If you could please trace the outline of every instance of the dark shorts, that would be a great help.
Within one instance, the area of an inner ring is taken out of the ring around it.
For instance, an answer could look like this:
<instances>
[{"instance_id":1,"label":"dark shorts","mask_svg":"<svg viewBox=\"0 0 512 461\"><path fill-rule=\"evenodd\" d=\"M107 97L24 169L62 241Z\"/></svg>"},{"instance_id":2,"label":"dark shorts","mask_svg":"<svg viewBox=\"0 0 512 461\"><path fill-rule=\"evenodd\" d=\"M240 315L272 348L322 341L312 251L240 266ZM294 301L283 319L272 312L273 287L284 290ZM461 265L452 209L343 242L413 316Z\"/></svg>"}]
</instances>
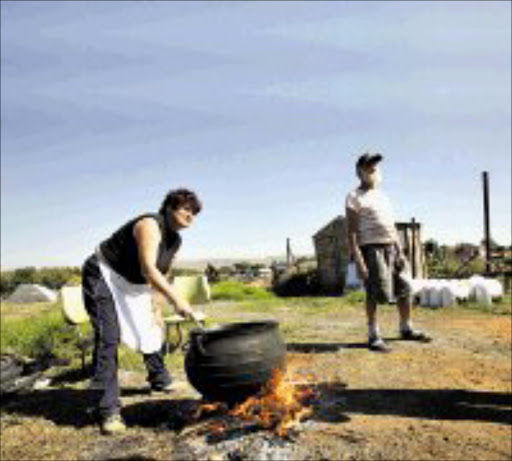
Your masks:
<instances>
[{"instance_id":1,"label":"dark shorts","mask_svg":"<svg viewBox=\"0 0 512 461\"><path fill-rule=\"evenodd\" d=\"M395 245L383 244L370 244L361 247L363 257L369 273L368 279L365 284L365 287L368 299L377 303L389 303L399 299L405 299L410 298L412 293L410 284L408 280L410 273L407 262L400 268L400 263Z\"/></svg>"}]
</instances>

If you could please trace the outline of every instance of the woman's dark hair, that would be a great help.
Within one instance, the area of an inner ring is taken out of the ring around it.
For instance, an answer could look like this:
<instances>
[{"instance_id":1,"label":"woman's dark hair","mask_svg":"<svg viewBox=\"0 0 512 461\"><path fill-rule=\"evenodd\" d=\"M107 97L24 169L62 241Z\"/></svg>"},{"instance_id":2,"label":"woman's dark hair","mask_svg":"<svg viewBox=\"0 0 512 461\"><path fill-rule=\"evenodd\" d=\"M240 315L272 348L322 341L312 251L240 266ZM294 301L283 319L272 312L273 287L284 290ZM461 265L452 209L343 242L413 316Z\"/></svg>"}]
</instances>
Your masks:
<instances>
[{"instance_id":1,"label":"woman's dark hair","mask_svg":"<svg viewBox=\"0 0 512 461\"><path fill-rule=\"evenodd\" d=\"M202 207L202 203L194 192L190 190L183 188L178 188L180 189L173 190L168 193L162 203L159 212L160 214L165 215L168 210L175 210L183 206L190 206L192 210L195 215L201 211Z\"/></svg>"}]
</instances>

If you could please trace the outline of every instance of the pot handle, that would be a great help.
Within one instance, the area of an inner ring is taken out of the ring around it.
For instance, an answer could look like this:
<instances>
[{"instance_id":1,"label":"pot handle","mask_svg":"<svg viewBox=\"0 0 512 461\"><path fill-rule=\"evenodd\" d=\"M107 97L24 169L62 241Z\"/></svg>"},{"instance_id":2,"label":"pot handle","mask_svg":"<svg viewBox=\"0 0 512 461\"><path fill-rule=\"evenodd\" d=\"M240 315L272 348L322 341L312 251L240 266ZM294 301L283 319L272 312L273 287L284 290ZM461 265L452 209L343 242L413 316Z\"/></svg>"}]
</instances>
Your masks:
<instances>
[{"instance_id":1,"label":"pot handle","mask_svg":"<svg viewBox=\"0 0 512 461\"><path fill-rule=\"evenodd\" d=\"M204 348L202 341L202 336L198 335L195 338L195 344L201 355L206 356L207 354Z\"/></svg>"},{"instance_id":2,"label":"pot handle","mask_svg":"<svg viewBox=\"0 0 512 461\"><path fill-rule=\"evenodd\" d=\"M171 325L167 324L165 329L165 333L164 348L166 354L172 353L173 352L180 347L180 346L183 341L183 335L180 324L176 324L176 330L178 335L178 339L176 343L174 344L173 345L169 339L169 333Z\"/></svg>"},{"instance_id":3,"label":"pot handle","mask_svg":"<svg viewBox=\"0 0 512 461\"><path fill-rule=\"evenodd\" d=\"M181 345L181 349L183 353L187 353L190 348L190 340L188 340Z\"/></svg>"}]
</instances>

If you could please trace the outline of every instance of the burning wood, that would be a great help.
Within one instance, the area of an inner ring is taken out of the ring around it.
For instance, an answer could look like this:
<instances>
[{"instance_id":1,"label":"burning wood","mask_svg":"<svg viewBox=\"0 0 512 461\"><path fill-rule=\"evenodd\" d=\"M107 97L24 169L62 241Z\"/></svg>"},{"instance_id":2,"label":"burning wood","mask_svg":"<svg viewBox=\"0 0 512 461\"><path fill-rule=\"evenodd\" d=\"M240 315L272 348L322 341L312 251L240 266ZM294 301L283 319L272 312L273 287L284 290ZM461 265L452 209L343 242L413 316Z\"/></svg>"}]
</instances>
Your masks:
<instances>
[{"instance_id":1,"label":"burning wood","mask_svg":"<svg viewBox=\"0 0 512 461\"><path fill-rule=\"evenodd\" d=\"M214 402L212 403L207 403L199 406L196 410L193 415L193 419L196 420L202 419L203 415L217 412L221 410L226 410L228 406L224 403L220 402Z\"/></svg>"}]
</instances>

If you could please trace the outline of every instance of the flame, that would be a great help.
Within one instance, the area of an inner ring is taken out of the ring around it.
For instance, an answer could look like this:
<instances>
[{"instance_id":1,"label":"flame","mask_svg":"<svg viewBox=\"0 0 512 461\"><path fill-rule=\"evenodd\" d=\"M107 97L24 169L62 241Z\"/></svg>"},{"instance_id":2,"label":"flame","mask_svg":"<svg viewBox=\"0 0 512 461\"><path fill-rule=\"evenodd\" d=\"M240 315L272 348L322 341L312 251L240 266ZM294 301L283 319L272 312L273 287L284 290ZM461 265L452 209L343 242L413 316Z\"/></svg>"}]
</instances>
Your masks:
<instances>
[{"instance_id":1,"label":"flame","mask_svg":"<svg viewBox=\"0 0 512 461\"><path fill-rule=\"evenodd\" d=\"M213 421L208 427L208 429L211 433L219 435L223 434L227 429L227 423L223 421Z\"/></svg>"},{"instance_id":2,"label":"flame","mask_svg":"<svg viewBox=\"0 0 512 461\"><path fill-rule=\"evenodd\" d=\"M272 377L262 393L258 396L252 396L229 412L230 415L246 420L254 422L267 429L273 429L277 435L283 437L287 435L289 429L295 426L312 413L312 408L304 403L308 399L315 396L315 392L312 387L308 387L298 386L294 376L290 372L285 374L282 370L274 370ZM314 375L307 375L307 382L314 379Z\"/></svg>"}]
</instances>

